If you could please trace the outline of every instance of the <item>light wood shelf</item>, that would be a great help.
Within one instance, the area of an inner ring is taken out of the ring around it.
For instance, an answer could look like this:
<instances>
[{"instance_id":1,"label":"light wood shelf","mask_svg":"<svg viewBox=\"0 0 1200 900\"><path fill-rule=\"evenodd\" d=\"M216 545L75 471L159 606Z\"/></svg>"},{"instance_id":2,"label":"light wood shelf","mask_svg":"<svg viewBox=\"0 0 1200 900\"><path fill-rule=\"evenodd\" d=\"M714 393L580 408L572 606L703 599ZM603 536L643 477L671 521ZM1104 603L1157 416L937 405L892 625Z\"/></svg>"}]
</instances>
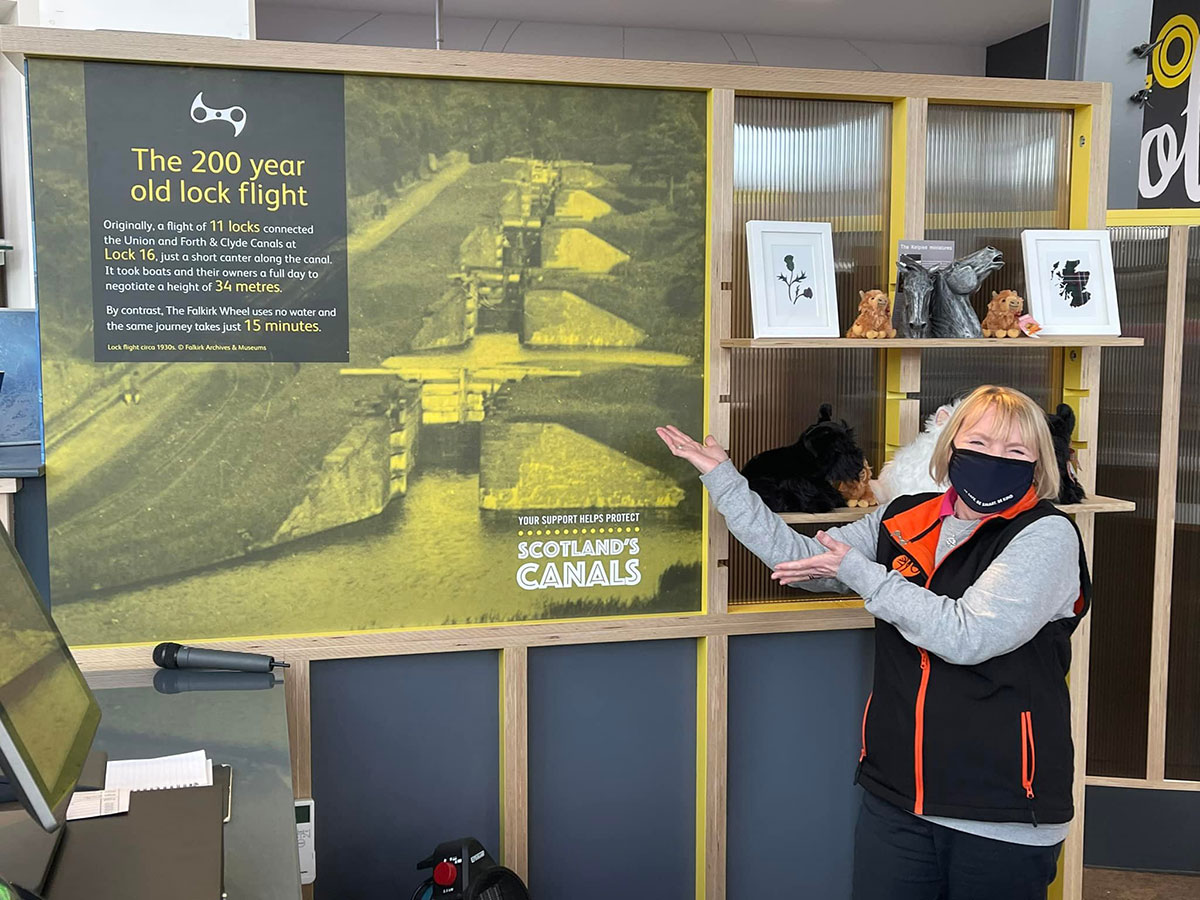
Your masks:
<instances>
[{"instance_id":1,"label":"light wood shelf","mask_svg":"<svg viewBox=\"0 0 1200 900\"><path fill-rule=\"evenodd\" d=\"M855 521L875 511L879 507L857 507L855 508L841 508L825 513L781 513L779 517L789 524L827 524L846 523ZM1135 502L1102 496L1087 497L1082 503L1058 505L1060 510L1071 515L1135 511L1136 506Z\"/></svg>"},{"instance_id":2,"label":"light wood shelf","mask_svg":"<svg viewBox=\"0 0 1200 900\"><path fill-rule=\"evenodd\" d=\"M1069 514L1107 513L1136 511L1136 502L1103 496L1093 496L1078 504L1065 504L1057 506L1060 510Z\"/></svg>"},{"instance_id":3,"label":"light wood shelf","mask_svg":"<svg viewBox=\"0 0 1200 900\"><path fill-rule=\"evenodd\" d=\"M1193 781L1170 779L1145 779L1122 777L1100 776L1087 775L1085 783L1089 786L1112 787L1136 789L1164 790L1200 792L1200 781Z\"/></svg>"},{"instance_id":4,"label":"light wood shelf","mask_svg":"<svg viewBox=\"0 0 1200 900\"><path fill-rule=\"evenodd\" d=\"M864 601L860 597L848 595L842 598L816 597L810 600L756 600L734 601L730 603L729 615L742 615L758 613L768 616L786 612L802 613L817 609L828 609L833 608L865 611Z\"/></svg>"},{"instance_id":5,"label":"light wood shelf","mask_svg":"<svg viewBox=\"0 0 1200 900\"><path fill-rule=\"evenodd\" d=\"M837 338L727 338L719 340L722 348L785 349L859 349L924 348L932 349L971 348L1012 348L1029 349L1071 347L1142 347L1145 340L1140 337L1089 335L1070 336L1064 335L1045 335L1034 338L931 338L923 339L901 338L877 340Z\"/></svg>"}]
</instances>

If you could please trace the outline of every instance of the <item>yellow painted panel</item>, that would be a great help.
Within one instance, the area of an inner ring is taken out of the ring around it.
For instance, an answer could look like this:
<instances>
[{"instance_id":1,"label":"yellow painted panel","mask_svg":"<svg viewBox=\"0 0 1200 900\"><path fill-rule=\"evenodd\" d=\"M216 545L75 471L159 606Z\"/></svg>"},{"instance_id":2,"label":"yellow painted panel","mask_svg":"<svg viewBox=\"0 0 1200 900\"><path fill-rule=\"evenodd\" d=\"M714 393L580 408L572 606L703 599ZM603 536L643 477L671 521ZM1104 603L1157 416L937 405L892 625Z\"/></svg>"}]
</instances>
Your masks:
<instances>
[{"instance_id":1,"label":"yellow painted panel","mask_svg":"<svg viewBox=\"0 0 1200 900\"><path fill-rule=\"evenodd\" d=\"M888 232L888 269L887 274L889 296L894 296L896 289L896 266L898 259L898 241L904 234L907 198L907 166L908 100L903 98L893 102L892 124L890 221Z\"/></svg>"},{"instance_id":2,"label":"yellow painted panel","mask_svg":"<svg viewBox=\"0 0 1200 900\"><path fill-rule=\"evenodd\" d=\"M1083 353L1080 348L1066 348L1063 353L1062 386L1062 401L1071 407L1075 414L1076 426L1072 436L1072 442L1078 448L1086 447L1086 443L1079 440L1079 424L1083 417L1083 403L1090 393L1083 383L1082 365Z\"/></svg>"},{"instance_id":3,"label":"yellow painted panel","mask_svg":"<svg viewBox=\"0 0 1200 900\"><path fill-rule=\"evenodd\" d=\"M1070 192L1070 212L1069 217L1070 227L1074 229L1086 229L1088 225L1088 207L1090 192L1091 150L1093 110L1091 106L1081 106L1074 109L1073 126L1073 137L1071 151Z\"/></svg>"},{"instance_id":4,"label":"yellow painted panel","mask_svg":"<svg viewBox=\"0 0 1200 900\"><path fill-rule=\"evenodd\" d=\"M1109 227L1128 226L1143 226L1200 225L1200 207L1179 209L1130 209L1108 210L1106 223Z\"/></svg>"},{"instance_id":5,"label":"yellow painted panel","mask_svg":"<svg viewBox=\"0 0 1200 900\"><path fill-rule=\"evenodd\" d=\"M1047 890L1047 900L1063 900L1064 892L1063 882L1064 860L1064 854L1060 852L1057 865L1057 872L1055 880Z\"/></svg>"},{"instance_id":6,"label":"yellow painted panel","mask_svg":"<svg viewBox=\"0 0 1200 900\"><path fill-rule=\"evenodd\" d=\"M695 750L696 754L695 837L695 900L705 900L706 888L707 779L707 695L708 691L707 674L707 638L698 638L696 642L697 654Z\"/></svg>"}]
</instances>

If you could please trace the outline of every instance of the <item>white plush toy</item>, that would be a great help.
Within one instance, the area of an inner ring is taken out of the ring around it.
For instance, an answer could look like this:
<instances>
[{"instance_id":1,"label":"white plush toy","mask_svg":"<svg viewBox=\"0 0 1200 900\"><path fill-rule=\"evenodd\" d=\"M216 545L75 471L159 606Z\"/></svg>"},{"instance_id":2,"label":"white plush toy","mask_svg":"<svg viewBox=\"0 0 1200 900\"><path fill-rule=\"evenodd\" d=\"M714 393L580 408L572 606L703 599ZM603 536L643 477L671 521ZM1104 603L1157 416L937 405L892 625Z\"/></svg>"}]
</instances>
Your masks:
<instances>
[{"instance_id":1,"label":"white plush toy","mask_svg":"<svg viewBox=\"0 0 1200 900\"><path fill-rule=\"evenodd\" d=\"M924 430L908 444L896 451L892 459L885 464L872 488L878 502L882 505L899 496L919 493L945 490L946 485L938 485L928 471L936 439L960 401L956 399L953 403L944 405L927 418Z\"/></svg>"}]
</instances>

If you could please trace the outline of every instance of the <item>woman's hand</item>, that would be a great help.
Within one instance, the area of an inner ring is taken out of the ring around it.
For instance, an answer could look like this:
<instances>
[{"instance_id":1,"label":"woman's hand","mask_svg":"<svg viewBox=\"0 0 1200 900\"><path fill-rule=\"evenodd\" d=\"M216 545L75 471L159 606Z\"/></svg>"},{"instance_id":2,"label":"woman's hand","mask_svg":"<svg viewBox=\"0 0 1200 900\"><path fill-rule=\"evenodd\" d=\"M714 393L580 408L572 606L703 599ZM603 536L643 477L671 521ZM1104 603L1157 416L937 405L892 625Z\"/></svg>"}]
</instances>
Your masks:
<instances>
[{"instance_id":1,"label":"woman's hand","mask_svg":"<svg viewBox=\"0 0 1200 900\"><path fill-rule=\"evenodd\" d=\"M702 444L694 440L674 426L656 427L657 433L674 456L687 460L702 474L706 474L728 459L728 455L712 435L708 435Z\"/></svg>"},{"instance_id":2,"label":"woman's hand","mask_svg":"<svg viewBox=\"0 0 1200 900\"><path fill-rule=\"evenodd\" d=\"M780 563L772 572L771 579L786 585L801 581L834 578L846 553L851 549L849 545L835 540L823 531L816 534L816 540L827 548L827 552L799 560Z\"/></svg>"}]
</instances>

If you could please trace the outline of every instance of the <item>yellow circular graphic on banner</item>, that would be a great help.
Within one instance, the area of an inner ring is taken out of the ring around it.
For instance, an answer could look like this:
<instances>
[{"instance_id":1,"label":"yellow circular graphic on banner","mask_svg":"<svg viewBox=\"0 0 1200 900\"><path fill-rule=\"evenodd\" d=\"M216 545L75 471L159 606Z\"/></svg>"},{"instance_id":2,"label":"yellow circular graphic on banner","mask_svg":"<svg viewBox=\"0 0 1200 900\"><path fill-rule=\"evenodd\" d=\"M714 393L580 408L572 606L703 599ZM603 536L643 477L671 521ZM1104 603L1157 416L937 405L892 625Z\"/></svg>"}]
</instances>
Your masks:
<instances>
[{"instance_id":1,"label":"yellow circular graphic on banner","mask_svg":"<svg viewBox=\"0 0 1200 900\"><path fill-rule=\"evenodd\" d=\"M1200 38L1200 29L1192 16L1180 14L1165 23L1158 36L1158 44L1152 59L1153 72L1156 83L1166 88L1173 88L1183 83L1190 75L1195 50ZM1182 52L1174 62L1169 59L1172 47L1177 41L1182 43Z\"/></svg>"}]
</instances>

